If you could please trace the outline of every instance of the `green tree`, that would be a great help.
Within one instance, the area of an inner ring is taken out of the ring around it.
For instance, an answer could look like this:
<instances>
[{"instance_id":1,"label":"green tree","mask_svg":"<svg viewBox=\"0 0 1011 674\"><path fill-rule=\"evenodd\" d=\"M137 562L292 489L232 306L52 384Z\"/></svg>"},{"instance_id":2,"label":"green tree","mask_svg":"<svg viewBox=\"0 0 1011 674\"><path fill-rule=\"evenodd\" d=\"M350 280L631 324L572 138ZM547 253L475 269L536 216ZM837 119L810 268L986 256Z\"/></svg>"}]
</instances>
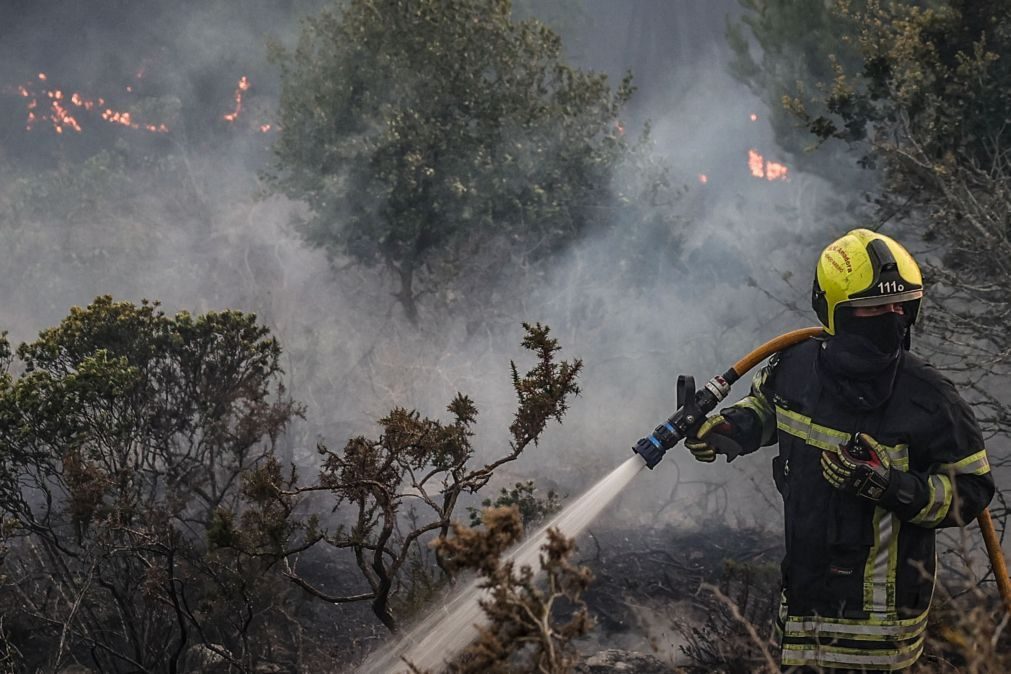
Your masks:
<instances>
[{"instance_id":1,"label":"green tree","mask_svg":"<svg viewBox=\"0 0 1011 674\"><path fill-rule=\"evenodd\" d=\"M822 102L826 113L816 115L799 96L786 101L816 137L857 143L865 152L867 162L880 167L886 180L880 200L886 212L905 216L904 225L918 231L925 239L943 244L939 265L926 259L932 285L925 325L941 362L951 364L984 399L984 421L997 432L1004 432L1011 417L1011 409L987 384L987 377L1008 374L1011 361L1011 306L1006 289L1011 286L1011 160L1005 150L1011 138L1006 120L1011 118L1011 7L1005 3L950 0L924 4L868 2L865 10L839 5L841 21L859 28L849 38L860 48L861 68L854 72L839 66Z\"/></svg>"},{"instance_id":2,"label":"green tree","mask_svg":"<svg viewBox=\"0 0 1011 674\"><path fill-rule=\"evenodd\" d=\"M564 64L559 36L536 20L513 21L509 0L352 0L342 13L326 12L308 20L296 50L275 52L282 71L281 126L274 168L267 177L274 188L309 205L302 229L309 242L364 264L384 263L399 278L398 300L411 320L418 320L418 294L432 291L440 280L454 277L483 246L501 251L496 260L541 258L573 239L606 224L612 207L611 172L630 150L618 117L632 90L628 78L613 92L605 75L577 70Z\"/></svg>"},{"instance_id":3,"label":"green tree","mask_svg":"<svg viewBox=\"0 0 1011 674\"><path fill-rule=\"evenodd\" d=\"M832 10L836 0L739 0L743 11L739 20L727 22L727 39L734 56L730 64L731 74L744 83L767 104L770 112L769 120L778 143L785 150L792 153L804 169L818 172L825 164L822 158L813 157L806 151L814 143L810 134L783 105L783 97L807 94L811 105L818 105L815 99L822 85L834 78L833 63L840 63L852 68L859 67L859 54L846 40L847 31L853 28ZM758 46L759 57L753 53L752 46Z\"/></svg>"},{"instance_id":4,"label":"green tree","mask_svg":"<svg viewBox=\"0 0 1011 674\"><path fill-rule=\"evenodd\" d=\"M204 537L217 512L240 510L242 476L269 458L282 431L300 410L278 384L280 347L252 315L233 312L167 316L153 303L132 304L101 297L86 309L75 308L59 326L43 331L35 342L23 344L15 352L24 372L16 377L10 370L13 356L5 341L0 349L5 368L0 380L0 503L9 550L4 560L5 629L24 629L23 641L15 644L27 668L57 671L70 662L87 662L104 671L177 671L193 646L209 649L221 661L249 670L268 648L255 637L269 624L269 615L285 601L260 576L265 567L255 558L236 560L210 554Z\"/></svg>"},{"instance_id":5,"label":"green tree","mask_svg":"<svg viewBox=\"0 0 1011 674\"><path fill-rule=\"evenodd\" d=\"M843 141L863 153L864 164L879 170L883 180L875 196L884 223L889 220L914 242L918 234L932 249L920 258L929 282L921 334L916 344L976 396L976 414L990 434L1007 436L1011 409L1001 388L1011 370L1011 219L1011 158L1006 151L1011 134L1011 5L997 0L929 0L921 2L836 2L829 13L840 39L854 47L856 63L828 62L833 72L818 91L793 90L783 101L817 142ZM990 443L992 464L1010 462L998 443ZM996 517L1005 521L1007 514L1003 501L993 509Z\"/></svg>"}]
</instances>

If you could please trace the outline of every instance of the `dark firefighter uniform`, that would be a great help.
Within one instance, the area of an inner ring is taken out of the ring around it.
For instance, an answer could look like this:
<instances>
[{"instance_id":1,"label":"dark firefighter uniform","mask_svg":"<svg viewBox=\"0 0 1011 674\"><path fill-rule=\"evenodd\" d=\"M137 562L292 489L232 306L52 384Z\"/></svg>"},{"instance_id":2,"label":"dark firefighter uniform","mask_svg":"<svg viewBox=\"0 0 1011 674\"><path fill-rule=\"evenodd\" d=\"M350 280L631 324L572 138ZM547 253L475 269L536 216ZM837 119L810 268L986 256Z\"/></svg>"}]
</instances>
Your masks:
<instances>
[{"instance_id":1,"label":"dark firefighter uniform","mask_svg":"<svg viewBox=\"0 0 1011 674\"><path fill-rule=\"evenodd\" d=\"M736 437L747 452L778 442L779 454L773 461L773 475L784 502L786 555L783 564L784 602L779 624L782 635L782 664L895 670L911 665L920 656L935 574L935 528L969 523L991 499L994 487L982 438L971 411L946 378L912 354L905 353L889 402L877 410L861 413L844 408L822 390L816 360L822 341L811 339L776 356L754 378L751 394L733 407L754 413L738 419ZM877 502L837 490L822 478L820 451L836 451L858 432L867 432L883 446L894 472L884 496Z\"/></svg>"},{"instance_id":2,"label":"dark firefighter uniform","mask_svg":"<svg viewBox=\"0 0 1011 674\"><path fill-rule=\"evenodd\" d=\"M909 327L916 321L922 292L922 278L913 257L893 239L867 230L853 230L826 248L817 265L812 304L824 328L824 336L808 340L778 353L754 377L750 395L705 422L686 446L701 461L714 461L717 442L705 443L708 433L725 436L740 445L744 454L778 442L779 454L773 461L773 476L784 501L786 554L782 565L783 599L778 623L782 665L836 669L896 671L910 666L920 657L935 580L935 529L970 523L990 501L995 489L982 436L971 409L947 378L909 351Z\"/></svg>"}]
</instances>

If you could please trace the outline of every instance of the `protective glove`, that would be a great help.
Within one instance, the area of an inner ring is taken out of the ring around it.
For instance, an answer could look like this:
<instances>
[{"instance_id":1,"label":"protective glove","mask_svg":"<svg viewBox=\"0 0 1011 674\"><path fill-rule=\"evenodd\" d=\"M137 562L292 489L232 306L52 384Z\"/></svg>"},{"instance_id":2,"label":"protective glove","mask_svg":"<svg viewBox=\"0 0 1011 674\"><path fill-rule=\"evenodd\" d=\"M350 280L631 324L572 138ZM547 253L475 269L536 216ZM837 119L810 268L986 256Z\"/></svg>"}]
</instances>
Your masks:
<instances>
[{"instance_id":1,"label":"protective glove","mask_svg":"<svg viewBox=\"0 0 1011 674\"><path fill-rule=\"evenodd\" d=\"M865 433L857 433L848 445L840 445L838 453L825 450L821 456L821 467L824 478L835 488L847 493L855 494L875 502L881 499L889 485L891 470L889 459L881 444Z\"/></svg>"},{"instance_id":2,"label":"protective glove","mask_svg":"<svg viewBox=\"0 0 1011 674\"><path fill-rule=\"evenodd\" d=\"M716 458L717 448L705 440L706 436L712 435L729 435L733 428L731 424L721 413L705 420L699 427L694 437L685 438L685 447L691 451L696 460L704 462L714 462Z\"/></svg>"}]
</instances>

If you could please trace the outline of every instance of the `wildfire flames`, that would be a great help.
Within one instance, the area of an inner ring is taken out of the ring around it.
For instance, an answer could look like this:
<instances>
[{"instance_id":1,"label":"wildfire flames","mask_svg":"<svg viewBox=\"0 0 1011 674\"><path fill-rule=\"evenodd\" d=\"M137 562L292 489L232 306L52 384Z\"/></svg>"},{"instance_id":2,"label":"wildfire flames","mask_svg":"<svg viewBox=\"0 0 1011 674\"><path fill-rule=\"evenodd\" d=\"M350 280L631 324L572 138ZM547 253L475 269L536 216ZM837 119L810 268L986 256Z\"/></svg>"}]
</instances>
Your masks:
<instances>
[{"instance_id":1,"label":"wildfire flames","mask_svg":"<svg viewBox=\"0 0 1011 674\"><path fill-rule=\"evenodd\" d=\"M38 93L26 85L19 85L18 94L27 101L26 106L27 111L26 130L31 131L39 121L48 121L57 134L61 134L68 129L78 133L82 133L82 126L70 109L91 113L100 111L99 116L103 121L153 133L165 133L169 131L165 124L140 123L132 119L131 113L118 111L106 106L106 102L104 98L90 99L78 92L73 92L68 98L61 89L47 88ZM45 72L40 72L37 77L39 82L47 83L49 79ZM48 106L40 106L40 100L44 102L48 101Z\"/></svg>"},{"instance_id":2,"label":"wildfire flames","mask_svg":"<svg viewBox=\"0 0 1011 674\"><path fill-rule=\"evenodd\" d=\"M783 164L766 160L757 150L751 149L748 152L748 164L751 175L756 178L764 179L769 181L788 180L789 173L789 169Z\"/></svg>"},{"instance_id":3,"label":"wildfire flames","mask_svg":"<svg viewBox=\"0 0 1011 674\"><path fill-rule=\"evenodd\" d=\"M766 160L755 148L748 151L748 164L750 173L753 177L770 181L789 180L789 169L783 164ZM756 122L760 119L757 113L752 113L748 116L752 122Z\"/></svg>"},{"instance_id":4,"label":"wildfire flames","mask_svg":"<svg viewBox=\"0 0 1011 674\"><path fill-rule=\"evenodd\" d=\"M244 93L250 88L250 82L246 76L242 76L237 85L234 95L235 106L233 112L224 115L222 118L230 123L236 121L241 113Z\"/></svg>"},{"instance_id":5,"label":"wildfire flames","mask_svg":"<svg viewBox=\"0 0 1011 674\"><path fill-rule=\"evenodd\" d=\"M37 75L38 84L23 84L16 87L17 95L26 102L26 131L33 131L39 123L48 123L55 133L63 135L67 130L82 134L81 115L99 119L106 123L155 134L164 134L170 131L165 123L150 123L136 119L132 113L109 106L104 98L89 98L76 90L68 96L63 90L53 87L49 82L49 76L41 71ZM234 109L221 117L226 121L233 124L242 113L244 96L251 86L250 80L244 75L239 79L234 95ZM254 127L261 133L267 133L275 129L276 125L262 122ZM144 77L146 67L141 67L134 75L139 80ZM130 93L134 93L134 86L128 85L124 88Z\"/></svg>"}]
</instances>

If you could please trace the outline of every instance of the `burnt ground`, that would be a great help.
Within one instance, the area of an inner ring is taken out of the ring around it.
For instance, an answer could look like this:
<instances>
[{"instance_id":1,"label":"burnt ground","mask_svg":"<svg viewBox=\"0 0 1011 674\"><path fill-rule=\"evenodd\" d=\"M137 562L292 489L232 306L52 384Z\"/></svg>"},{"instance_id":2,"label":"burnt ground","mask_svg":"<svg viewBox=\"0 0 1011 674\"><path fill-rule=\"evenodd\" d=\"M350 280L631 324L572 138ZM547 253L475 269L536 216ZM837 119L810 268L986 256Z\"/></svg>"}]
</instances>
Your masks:
<instances>
[{"instance_id":1,"label":"burnt ground","mask_svg":"<svg viewBox=\"0 0 1011 674\"><path fill-rule=\"evenodd\" d=\"M728 604L719 598L717 592L733 602L762 637L768 637L778 597L779 564L783 551L779 532L731 527L724 523L712 523L692 530L669 527L651 529L594 531L581 537L579 562L591 568L596 579L584 597L598 624L593 634L580 645L580 651L588 656L600 649L615 647L652 654L670 667L689 665L693 659L707 672L716 666L733 672L738 661L746 672L760 655L741 622L732 616Z\"/></svg>"},{"instance_id":2,"label":"burnt ground","mask_svg":"<svg viewBox=\"0 0 1011 674\"><path fill-rule=\"evenodd\" d=\"M578 650L590 662L608 661L607 649L619 649L625 665L636 671L663 672L690 662L688 655L699 658L705 666L698 671L711 671L720 658L731 659L730 654L709 653L708 642L730 643L728 634L745 634L706 585L712 584L740 606L766 633L772 617L771 602L778 596L779 562L782 553L779 532L734 528L722 523L714 523L691 530L673 528L596 528L581 536L575 561L590 568L596 578L584 598L597 623L592 632L578 643ZM387 635L372 615L366 604L346 604L333 608L312 601L304 609L326 625L330 634L330 655L335 661L356 662ZM339 569L328 563L309 575L328 578L332 589L358 587L357 571L349 564ZM622 670L622 666L599 665L581 670L594 673ZM656 669L648 669L643 661L652 658ZM740 660L739 646L731 646ZM630 663L628 657L641 659Z\"/></svg>"},{"instance_id":3,"label":"burnt ground","mask_svg":"<svg viewBox=\"0 0 1011 674\"><path fill-rule=\"evenodd\" d=\"M580 674L604 674L633 671L645 674L724 672L731 674L750 674L764 669L763 644L774 658L778 653L767 645L779 597L779 563L783 552L780 531L732 527L724 523L709 522L691 530L672 526L629 528L611 527L594 529L580 536L576 562L588 566L596 576L584 598L597 626L576 644L584 663L576 670ZM970 615L965 603L973 594L957 599L938 598L932 618L923 672L965 672L966 654L953 651L951 643L964 643L968 653L978 648L977 639L987 647L1011 652L1009 629L1000 629L995 635L992 615L1000 615L994 596L988 596L989 605L974 606L979 615ZM353 663L387 636L364 604L329 606L313 603L305 608L328 627L315 637L329 645L325 648L332 662ZM335 584L356 585L356 571L349 566L339 569L318 569ZM978 671L1011 671L985 668Z\"/></svg>"}]
</instances>

